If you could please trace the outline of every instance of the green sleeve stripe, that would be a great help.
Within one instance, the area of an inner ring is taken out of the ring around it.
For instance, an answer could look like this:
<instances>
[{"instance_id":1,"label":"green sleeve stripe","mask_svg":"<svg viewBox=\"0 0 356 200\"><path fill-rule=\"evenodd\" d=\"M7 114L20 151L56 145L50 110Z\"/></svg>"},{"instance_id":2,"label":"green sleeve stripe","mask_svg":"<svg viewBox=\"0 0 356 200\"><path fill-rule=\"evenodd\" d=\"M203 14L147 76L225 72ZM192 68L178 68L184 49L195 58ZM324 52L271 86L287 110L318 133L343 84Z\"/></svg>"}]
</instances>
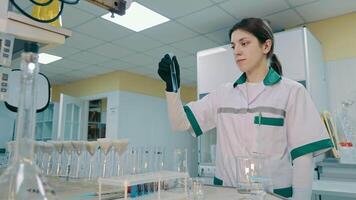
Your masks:
<instances>
[{"instance_id":1,"label":"green sleeve stripe","mask_svg":"<svg viewBox=\"0 0 356 200\"><path fill-rule=\"evenodd\" d=\"M308 144L302 146L294 149L291 151L291 155L292 159L293 160L301 156L317 151L328 148L332 148L333 146L333 145L330 139L326 139L322 140Z\"/></svg>"},{"instance_id":2,"label":"green sleeve stripe","mask_svg":"<svg viewBox=\"0 0 356 200\"><path fill-rule=\"evenodd\" d=\"M284 118L272 118L259 116L255 116L254 121L255 124L267 125L274 126L283 126L284 124Z\"/></svg>"},{"instance_id":3,"label":"green sleeve stripe","mask_svg":"<svg viewBox=\"0 0 356 200\"><path fill-rule=\"evenodd\" d=\"M193 113L189 107L188 106L184 106L184 110L191 125L194 131L196 136L198 137L198 136L202 135L203 132L200 127Z\"/></svg>"},{"instance_id":4,"label":"green sleeve stripe","mask_svg":"<svg viewBox=\"0 0 356 200\"><path fill-rule=\"evenodd\" d=\"M214 176L213 183L215 185L217 185L222 186L223 184L223 180L220 179Z\"/></svg>"},{"instance_id":5,"label":"green sleeve stripe","mask_svg":"<svg viewBox=\"0 0 356 200\"><path fill-rule=\"evenodd\" d=\"M282 196L286 198L288 198L293 196L293 191L292 187L288 187L286 188L274 189L273 192L278 195Z\"/></svg>"}]
</instances>

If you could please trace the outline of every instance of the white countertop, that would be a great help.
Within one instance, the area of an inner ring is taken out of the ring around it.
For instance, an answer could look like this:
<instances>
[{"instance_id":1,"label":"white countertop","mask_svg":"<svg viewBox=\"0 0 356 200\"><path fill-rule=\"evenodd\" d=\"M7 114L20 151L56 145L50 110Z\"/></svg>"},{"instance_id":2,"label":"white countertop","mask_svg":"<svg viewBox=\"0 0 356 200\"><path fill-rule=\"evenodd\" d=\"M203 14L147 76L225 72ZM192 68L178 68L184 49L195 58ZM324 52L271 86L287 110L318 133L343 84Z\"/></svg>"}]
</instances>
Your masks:
<instances>
[{"instance_id":1,"label":"white countertop","mask_svg":"<svg viewBox=\"0 0 356 200\"><path fill-rule=\"evenodd\" d=\"M333 181L325 180L314 180L313 185L313 193L316 194L325 195L329 195L343 197L351 197L355 198L356 196L356 183L354 182Z\"/></svg>"}]
</instances>

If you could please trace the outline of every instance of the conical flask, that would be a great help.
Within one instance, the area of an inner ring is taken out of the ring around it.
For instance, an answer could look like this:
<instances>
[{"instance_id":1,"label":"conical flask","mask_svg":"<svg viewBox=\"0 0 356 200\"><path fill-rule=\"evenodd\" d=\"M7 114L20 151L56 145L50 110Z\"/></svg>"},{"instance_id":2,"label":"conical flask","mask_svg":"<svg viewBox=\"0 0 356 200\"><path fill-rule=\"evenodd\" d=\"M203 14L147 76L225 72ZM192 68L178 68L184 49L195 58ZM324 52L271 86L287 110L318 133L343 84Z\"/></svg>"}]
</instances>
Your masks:
<instances>
[{"instance_id":1,"label":"conical flask","mask_svg":"<svg viewBox=\"0 0 356 200\"><path fill-rule=\"evenodd\" d=\"M17 116L16 137L14 160L5 171L0 178L0 200L50 200L57 199L54 190L50 188L45 179L40 174L40 172L33 160L34 154L34 135L36 120L36 110L35 106L36 88L36 77L39 71L38 58L38 45L35 43L25 43L25 50L22 54L20 86L19 100Z\"/></svg>"}]
</instances>

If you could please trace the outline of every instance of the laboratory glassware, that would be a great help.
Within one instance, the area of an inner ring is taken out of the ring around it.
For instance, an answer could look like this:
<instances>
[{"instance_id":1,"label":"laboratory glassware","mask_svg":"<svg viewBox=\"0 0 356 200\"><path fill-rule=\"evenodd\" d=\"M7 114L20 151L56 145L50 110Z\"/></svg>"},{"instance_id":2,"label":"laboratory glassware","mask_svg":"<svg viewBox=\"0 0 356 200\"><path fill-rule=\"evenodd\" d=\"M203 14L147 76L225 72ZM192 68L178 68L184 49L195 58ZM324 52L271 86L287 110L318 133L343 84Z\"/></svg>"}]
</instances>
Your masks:
<instances>
[{"instance_id":1,"label":"laboratory glassware","mask_svg":"<svg viewBox=\"0 0 356 200\"><path fill-rule=\"evenodd\" d=\"M57 163L55 174L57 176L59 176L61 171L62 159L62 153L64 149L64 147L63 142L59 141L51 141L51 143L53 143L55 149L57 154L57 161L56 165Z\"/></svg>"},{"instance_id":2,"label":"laboratory glassware","mask_svg":"<svg viewBox=\"0 0 356 200\"><path fill-rule=\"evenodd\" d=\"M271 192L272 188L271 179L268 163L268 157L264 155L260 154L254 154L251 156L246 157L244 156L239 156L235 158L236 164L236 180L237 190L240 195L244 195L248 198L249 197L252 199L262 199L266 196L267 192Z\"/></svg>"},{"instance_id":3,"label":"laboratory glassware","mask_svg":"<svg viewBox=\"0 0 356 200\"><path fill-rule=\"evenodd\" d=\"M203 200L204 198L204 194L203 183L197 178L189 178L187 181L187 192L188 200Z\"/></svg>"},{"instance_id":4,"label":"laboratory glassware","mask_svg":"<svg viewBox=\"0 0 356 200\"><path fill-rule=\"evenodd\" d=\"M103 167L102 176L103 177L105 177L106 173L106 169L108 153L109 153L112 147L112 141L110 139L106 138L101 138L97 140L102 151L104 155Z\"/></svg>"},{"instance_id":5,"label":"laboratory glassware","mask_svg":"<svg viewBox=\"0 0 356 200\"><path fill-rule=\"evenodd\" d=\"M73 146L71 142L72 141L63 141L63 144L64 150L67 154L67 161L66 170L64 176L66 176L68 181L68 179L69 177L71 172L71 168L72 156Z\"/></svg>"},{"instance_id":6,"label":"laboratory glassware","mask_svg":"<svg viewBox=\"0 0 356 200\"><path fill-rule=\"evenodd\" d=\"M179 149L179 148L174 150L174 155L173 170L179 172L187 172L187 149Z\"/></svg>"},{"instance_id":7,"label":"laboratory glassware","mask_svg":"<svg viewBox=\"0 0 356 200\"><path fill-rule=\"evenodd\" d=\"M53 145L52 143L44 142L42 148L43 148L43 152L44 152L47 158L46 160L46 164L45 164L44 168L43 172L44 171L46 175L49 175L51 170L51 163L53 162L52 157L53 149Z\"/></svg>"},{"instance_id":8,"label":"laboratory glassware","mask_svg":"<svg viewBox=\"0 0 356 200\"><path fill-rule=\"evenodd\" d=\"M97 151L98 146L98 142L96 141L89 141L85 143L85 145L86 149L90 156L89 171L88 179L91 180L92 180L93 176L92 173L93 175L93 165L95 152Z\"/></svg>"},{"instance_id":9,"label":"laboratory glassware","mask_svg":"<svg viewBox=\"0 0 356 200\"><path fill-rule=\"evenodd\" d=\"M21 73L19 99L17 115L16 138L16 145L14 153L14 159L10 166L5 171L0 178L0 199L9 200L20 200L24 199L29 200L48 200L57 199L55 191L50 187L45 178L41 176L40 172L34 162L34 136L36 121L36 78L39 72L38 57L38 52L39 46L35 43L26 42L25 45L24 51L21 55Z\"/></svg>"},{"instance_id":10,"label":"laboratory glassware","mask_svg":"<svg viewBox=\"0 0 356 200\"><path fill-rule=\"evenodd\" d=\"M117 161L117 167L116 165L117 172L117 176L123 175L123 161L122 156L125 151L126 151L128 145L128 141L127 139L124 139L120 140L114 140L112 141L112 145L116 154L117 158L116 163ZM113 162L113 166L115 163L116 162Z\"/></svg>"},{"instance_id":11,"label":"laboratory glassware","mask_svg":"<svg viewBox=\"0 0 356 200\"><path fill-rule=\"evenodd\" d=\"M83 151L84 144L83 141L72 141L72 144L74 149L77 156L76 167L76 171L75 178L79 178L79 172L81 163L80 162L80 158Z\"/></svg>"},{"instance_id":12,"label":"laboratory glassware","mask_svg":"<svg viewBox=\"0 0 356 200\"><path fill-rule=\"evenodd\" d=\"M176 67L175 66L175 62L173 60L174 54L172 53L167 54L170 56L171 60L170 70L171 74L169 75L171 75L171 79L173 92L177 92L178 90L177 75Z\"/></svg>"}]
</instances>

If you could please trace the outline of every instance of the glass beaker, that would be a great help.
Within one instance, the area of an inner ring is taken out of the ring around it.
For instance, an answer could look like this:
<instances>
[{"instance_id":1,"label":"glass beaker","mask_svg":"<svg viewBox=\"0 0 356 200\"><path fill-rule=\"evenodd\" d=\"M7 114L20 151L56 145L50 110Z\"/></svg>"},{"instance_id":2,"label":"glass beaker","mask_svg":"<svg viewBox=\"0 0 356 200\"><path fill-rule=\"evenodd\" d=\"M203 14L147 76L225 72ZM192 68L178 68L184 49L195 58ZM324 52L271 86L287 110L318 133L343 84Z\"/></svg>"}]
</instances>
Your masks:
<instances>
[{"instance_id":1,"label":"glass beaker","mask_svg":"<svg viewBox=\"0 0 356 200\"><path fill-rule=\"evenodd\" d=\"M255 200L260 199L264 199L266 195L266 192L271 192L272 188L270 172L269 167L267 163L269 158L262 154L256 154L249 157L241 156L236 157L236 180L237 190L240 195L245 197L245 199L251 199Z\"/></svg>"},{"instance_id":2,"label":"glass beaker","mask_svg":"<svg viewBox=\"0 0 356 200\"><path fill-rule=\"evenodd\" d=\"M179 172L187 172L187 149L175 149L174 151L174 155L173 170Z\"/></svg>"},{"instance_id":3,"label":"glass beaker","mask_svg":"<svg viewBox=\"0 0 356 200\"><path fill-rule=\"evenodd\" d=\"M189 178L187 181L187 194L188 200L203 200L204 198L204 191L202 182L197 178Z\"/></svg>"}]
</instances>

